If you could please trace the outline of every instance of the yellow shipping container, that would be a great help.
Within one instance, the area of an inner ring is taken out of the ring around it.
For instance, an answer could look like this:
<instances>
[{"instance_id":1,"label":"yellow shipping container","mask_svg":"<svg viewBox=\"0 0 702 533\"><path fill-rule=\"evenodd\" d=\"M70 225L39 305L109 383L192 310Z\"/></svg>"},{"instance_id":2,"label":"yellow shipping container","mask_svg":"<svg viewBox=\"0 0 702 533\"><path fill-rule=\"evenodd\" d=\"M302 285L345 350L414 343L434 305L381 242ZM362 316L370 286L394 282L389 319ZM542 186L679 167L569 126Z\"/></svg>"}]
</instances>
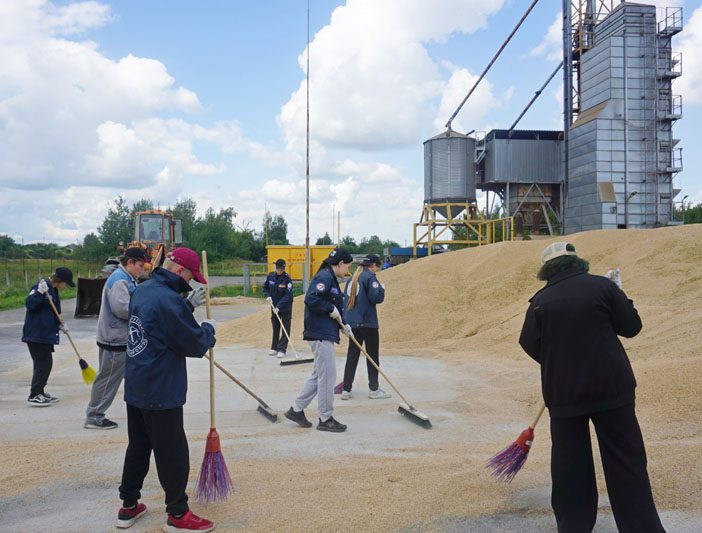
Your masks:
<instances>
[{"instance_id":1,"label":"yellow shipping container","mask_svg":"<svg viewBox=\"0 0 702 533\"><path fill-rule=\"evenodd\" d=\"M275 270L275 261L282 258L287 262L286 270L293 280L302 280L303 276L303 269L305 261L305 247L292 245L267 245L267 250L268 272ZM335 247L334 245L316 245L310 247L311 270L310 279L319 268L323 260L327 258L329 254Z\"/></svg>"}]
</instances>

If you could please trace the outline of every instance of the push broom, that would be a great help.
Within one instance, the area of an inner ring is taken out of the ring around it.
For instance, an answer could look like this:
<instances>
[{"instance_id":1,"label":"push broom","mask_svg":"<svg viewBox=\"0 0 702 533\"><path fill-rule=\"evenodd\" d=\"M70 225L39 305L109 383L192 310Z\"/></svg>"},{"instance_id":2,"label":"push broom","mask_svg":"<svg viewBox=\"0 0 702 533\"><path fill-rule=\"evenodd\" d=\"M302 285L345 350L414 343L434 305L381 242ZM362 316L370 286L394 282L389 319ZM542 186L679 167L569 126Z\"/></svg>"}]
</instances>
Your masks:
<instances>
[{"instance_id":1,"label":"push broom","mask_svg":"<svg viewBox=\"0 0 702 533\"><path fill-rule=\"evenodd\" d=\"M214 370L215 366L214 351L211 347L209 351L210 403L210 430L206 440L206 449L200 472L196 489L196 496L200 502L207 503L217 500L226 500L229 493L234 488L221 449L219 436L216 430L215 419ZM206 285L206 318L211 319L211 313L209 291L209 285ZM203 274L207 282L208 279L207 256L204 250L202 256Z\"/></svg>"},{"instance_id":2,"label":"push broom","mask_svg":"<svg viewBox=\"0 0 702 533\"><path fill-rule=\"evenodd\" d=\"M292 343L291 339L283 323L281 318L274 305L270 303L273 312L277 318L280 324L282 330L288 341L289 346L291 347L295 355L294 357L283 358L280 362L280 366L286 366L313 362L314 358L309 356L301 357L294 347Z\"/></svg>"},{"instance_id":3,"label":"push broom","mask_svg":"<svg viewBox=\"0 0 702 533\"><path fill-rule=\"evenodd\" d=\"M398 412L406 417L411 421L429 430L432 426L431 422L425 414L417 410L402 394L399 390L388 377L380 368L357 340L352 332L349 336L350 340L356 345L366 358L383 377L403 401L405 403L399 405ZM343 329L344 325L340 317L337 317L337 320Z\"/></svg>"},{"instance_id":4,"label":"push broom","mask_svg":"<svg viewBox=\"0 0 702 533\"><path fill-rule=\"evenodd\" d=\"M527 459L534 439L534 429L541 417L545 408L545 403L542 403L534 420L528 428L522 431L518 438L511 444L503 450L492 457L486 465L486 468L492 469L492 475L502 481L511 482L515 475L520 471Z\"/></svg>"},{"instance_id":5,"label":"push broom","mask_svg":"<svg viewBox=\"0 0 702 533\"><path fill-rule=\"evenodd\" d=\"M73 348L78 360L84 382L87 384L93 384L96 374L95 370L81 357L69 333L64 328L64 332ZM48 301L61 326L65 328L65 324L62 319L50 295L47 294Z\"/></svg>"}]
</instances>

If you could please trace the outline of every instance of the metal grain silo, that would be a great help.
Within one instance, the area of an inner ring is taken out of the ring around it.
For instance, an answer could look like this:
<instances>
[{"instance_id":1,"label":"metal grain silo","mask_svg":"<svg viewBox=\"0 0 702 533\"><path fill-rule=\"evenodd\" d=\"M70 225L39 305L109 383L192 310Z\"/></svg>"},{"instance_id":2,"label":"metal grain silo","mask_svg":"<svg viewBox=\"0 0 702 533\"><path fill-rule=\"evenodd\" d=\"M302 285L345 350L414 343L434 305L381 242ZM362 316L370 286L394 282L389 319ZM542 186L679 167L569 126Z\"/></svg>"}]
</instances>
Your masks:
<instances>
[{"instance_id":1,"label":"metal grain silo","mask_svg":"<svg viewBox=\"0 0 702 533\"><path fill-rule=\"evenodd\" d=\"M463 203L474 203L476 199L476 182L474 157L475 139L466 135L450 130L440 134L424 142L424 204L438 204L450 202Z\"/></svg>"}]
</instances>

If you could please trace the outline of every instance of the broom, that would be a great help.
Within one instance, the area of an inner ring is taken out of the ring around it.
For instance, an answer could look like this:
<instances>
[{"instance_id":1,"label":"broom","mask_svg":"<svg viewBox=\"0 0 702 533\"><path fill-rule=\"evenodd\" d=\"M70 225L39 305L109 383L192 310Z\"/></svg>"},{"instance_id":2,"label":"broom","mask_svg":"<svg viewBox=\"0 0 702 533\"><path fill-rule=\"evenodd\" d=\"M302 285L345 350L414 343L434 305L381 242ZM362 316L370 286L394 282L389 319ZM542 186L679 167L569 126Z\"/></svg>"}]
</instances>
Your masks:
<instances>
[{"instance_id":1,"label":"broom","mask_svg":"<svg viewBox=\"0 0 702 533\"><path fill-rule=\"evenodd\" d=\"M93 384L96 374L95 370L81 357L69 333L64 328L64 332L73 348L75 353L78 358L80 367L84 382L87 384ZM62 319L50 295L47 294L48 301L61 326L65 328L65 324Z\"/></svg>"},{"instance_id":2,"label":"broom","mask_svg":"<svg viewBox=\"0 0 702 533\"><path fill-rule=\"evenodd\" d=\"M294 358L292 357L285 358L280 361L280 366L287 366L297 364L309 363L314 361L314 358L309 356L301 357L294 347L291 340L290 336L287 331L278 312L273 304L271 302L271 307L273 312L276 316L280 324L282 330L288 341L289 345L292 349L294 353Z\"/></svg>"},{"instance_id":3,"label":"broom","mask_svg":"<svg viewBox=\"0 0 702 533\"><path fill-rule=\"evenodd\" d=\"M214 357L214 350L210 347L209 352L210 382L210 430L206 440L206 448L196 488L196 497L202 503L207 503L217 500L226 500L229 493L234 488L222 453L219 436L216 430L215 423L214 370L215 366ZM209 287L206 283L206 309L207 319L211 318ZM208 279L207 256L204 250L202 254L203 274L207 282Z\"/></svg>"},{"instance_id":4,"label":"broom","mask_svg":"<svg viewBox=\"0 0 702 533\"><path fill-rule=\"evenodd\" d=\"M492 457L485 466L492 469L492 475L502 481L509 483L522 468L528 457L534 438L534 430L545 408L545 403L542 403L538 412L533 422L527 429L523 430L515 441L503 450Z\"/></svg>"}]
</instances>

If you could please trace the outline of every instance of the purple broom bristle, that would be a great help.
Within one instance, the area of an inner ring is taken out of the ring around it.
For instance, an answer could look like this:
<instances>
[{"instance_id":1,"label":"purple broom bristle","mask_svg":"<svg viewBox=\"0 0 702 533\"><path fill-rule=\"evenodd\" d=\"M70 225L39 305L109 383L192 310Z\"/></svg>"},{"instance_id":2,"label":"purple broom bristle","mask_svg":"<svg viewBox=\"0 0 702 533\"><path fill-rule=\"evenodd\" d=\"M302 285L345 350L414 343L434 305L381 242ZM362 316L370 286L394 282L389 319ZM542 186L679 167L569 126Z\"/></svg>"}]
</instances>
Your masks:
<instances>
[{"instance_id":1,"label":"purple broom bristle","mask_svg":"<svg viewBox=\"0 0 702 533\"><path fill-rule=\"evenodd\" d=\"M491 458L485 466L493 470L491 475L502 481L509 483L522 468L528 456L529 448L524 449L515 442Z\"/></svg>"},{"instance_id":2,"label":"purple broom bristle","mask_svg":"<svg viewBox=\"0 0 702 533\"><path fill-rule=\"evenodd\" d=\"M230 492L233 492L233 484L223 456L220 450L216 452L206 452L203 461L200 472L196 489L196 498L202 503L208 503L219 500L226 500Z\"/></svg>"}]
</instances>

